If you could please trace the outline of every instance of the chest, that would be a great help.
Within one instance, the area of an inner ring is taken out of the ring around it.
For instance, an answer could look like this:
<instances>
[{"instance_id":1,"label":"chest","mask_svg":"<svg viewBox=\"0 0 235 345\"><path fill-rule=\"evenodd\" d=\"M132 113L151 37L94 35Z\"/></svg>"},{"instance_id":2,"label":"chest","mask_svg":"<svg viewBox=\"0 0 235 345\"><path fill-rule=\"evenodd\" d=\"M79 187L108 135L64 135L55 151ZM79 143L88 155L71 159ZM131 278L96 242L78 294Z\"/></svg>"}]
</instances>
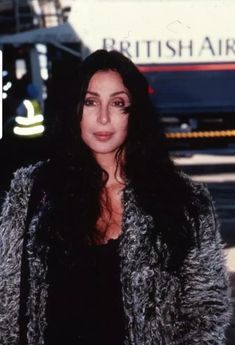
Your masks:
<instances>
[{"instance_id":1,"label":"chest","mask_svg":"<svg viewBox=\"0 0 235 345\"><path fill-rule=\"evenodd\" d=\"M102 211L100 216L97 221L97 229L103 234L105 234L105 241L108 241L110 239L114 239L118 238L122 231L122 227L123 207L121 195L122 191L120 185L116 185L111 188L106 189L101 195L100 202L101 200L101 209Z\"/></svg>"}]
</instances>

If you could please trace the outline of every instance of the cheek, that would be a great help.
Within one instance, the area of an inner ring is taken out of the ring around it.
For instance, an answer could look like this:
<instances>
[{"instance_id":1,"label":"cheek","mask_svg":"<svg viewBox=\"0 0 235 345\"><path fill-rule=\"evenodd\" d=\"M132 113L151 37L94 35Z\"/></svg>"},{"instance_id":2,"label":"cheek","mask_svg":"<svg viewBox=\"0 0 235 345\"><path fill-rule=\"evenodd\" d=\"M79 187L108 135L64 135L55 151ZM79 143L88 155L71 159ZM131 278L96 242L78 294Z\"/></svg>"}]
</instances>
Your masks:
<instances>
[{"instance_id":1,"label":"cheek","mask_svg":"<svg viewBox=\"0 0 235 345\"><path fill-rule=\"evenodd\" d=\"M87 123L87 121L85 121L81 120L80 125L80 132L81 138L85 143L89 142L89 127Z\"/></svg>"},{"instance_id":2,"label":"cheek","mask_svg":"<svg viewBox=\"0 0 235 345\"><path fill-rule=\"evenodd\" d=\"M83 117L80 122L80 128L81 132L83 132L85 127L85 123L83 119Z\"/></svg>"},{"instance_id":3,"label":"cheek","mask_svg":"<svg viewBox=\"0 0 235 345\"><path fill-rule=\"evenodd\" d=\"M126 135L128 130L128 117L124 119L118 124L119 131L122 133L124 134L122 135Z\"/></svg>"},{"instance_id":4,"label":"cheek","mask_svg":"<svg viewBox=\"0 0 235 345\"><path fill-rule=\"evenodd\" d=\"M128 119L124 120L126 121L119 122L116 128L117 129L118 136L120 143L121 143L126 140L126 139L128 132Z\"/></svg>"},{"instance_id":5,"label":"cheek","mask_svg":"<svg viewBox=\"0 0 235 345\"><path fill-rule=\"evenodd\" d=\"M82 119L80 122L80 129L81 137L83 138L85 130L85 127L84 122Z\"/></svg>"},{"instance_id":6,"label":"cheek","mask_svg":"<svg viewBox=\"0 0 235 345\"><path fill-rule=\"evenodd\" d=\"M85 137L89 132L90 127L91 129L91 124L90 124L88 119L86 118L88 117L83 118L85 117L83 116L80 122L80 129L82 139L84 135Z\"/></svg>"}]
</instances>

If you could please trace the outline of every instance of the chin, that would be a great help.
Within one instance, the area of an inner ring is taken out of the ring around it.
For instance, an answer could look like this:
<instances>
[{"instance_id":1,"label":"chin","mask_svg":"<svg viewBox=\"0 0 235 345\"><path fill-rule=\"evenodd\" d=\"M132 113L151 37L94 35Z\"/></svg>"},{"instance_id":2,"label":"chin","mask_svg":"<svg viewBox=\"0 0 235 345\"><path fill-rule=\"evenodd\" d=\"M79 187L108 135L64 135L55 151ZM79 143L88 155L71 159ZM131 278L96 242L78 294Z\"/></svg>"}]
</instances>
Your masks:
<instances>
[{"instance_id":1,"label":"chin","mask_svg":"<svg viewBox=\"0 0 235 345\"><path fill-rule=\"evenodd\" d=\"M118 150L119 150L120 146L116 147L104 148L96 148L98 147L94 148L95 147L91 148L92 152L96 155L98 154L99 155L115 155Z\"/></svg>"},{"instance_id":2,"label":"chin","mask_svg":"<svg viewBox=\"0 0 235 345\"><path fill-rule=\"evenodd\" d=\"M103 154L104 155L115 154L117 152L118 148L117 149L109 150L93 150L91 151L95 154L99 154L99 155Z\"/></svg>"}]
</instances>

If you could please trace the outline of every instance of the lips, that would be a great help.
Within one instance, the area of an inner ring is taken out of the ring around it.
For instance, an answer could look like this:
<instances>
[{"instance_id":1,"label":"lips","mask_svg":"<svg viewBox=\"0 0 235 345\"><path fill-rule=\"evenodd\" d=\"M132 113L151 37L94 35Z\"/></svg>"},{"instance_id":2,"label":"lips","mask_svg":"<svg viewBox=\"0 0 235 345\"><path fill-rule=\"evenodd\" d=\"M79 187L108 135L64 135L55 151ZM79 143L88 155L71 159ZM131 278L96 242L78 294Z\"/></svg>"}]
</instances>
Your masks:
<instances>
[{"instance_id":1,"label":"lips","mask_svg":"<svg viewBox=\"0 0 235 345\"><path fill-rule=\"evenodd\" d=\"M95 136L97 140L101 141L105 141L109 140L112 136L113 134L112 132L102 131L97 131L99 132L95 132L94 135Z\"/></svg>"}]
</instances>

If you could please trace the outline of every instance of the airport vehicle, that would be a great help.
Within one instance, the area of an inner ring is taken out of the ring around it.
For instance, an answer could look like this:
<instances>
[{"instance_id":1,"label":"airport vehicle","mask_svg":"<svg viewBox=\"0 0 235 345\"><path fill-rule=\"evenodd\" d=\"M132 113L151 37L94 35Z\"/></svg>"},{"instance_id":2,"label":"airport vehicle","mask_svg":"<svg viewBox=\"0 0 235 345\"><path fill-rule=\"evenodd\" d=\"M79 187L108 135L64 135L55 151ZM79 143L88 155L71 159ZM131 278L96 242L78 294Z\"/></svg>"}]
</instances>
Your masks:
<instances>
[{"instance_id":1,"label":"airport vehicle","mask_svg":"<svg viewBox=\"0 0 235 345\"><path fill-rule=\"evenodd\" d=\"M234 1L220 0L210 0L138 1L90 1L85 5L78 0L71 13L70 22L82 41L86 43L82 53L85 54L98 48L113 49L119 50L134 61L146 76L149 82L151 97L165 125L168 137L172 139L178 139L187 143L212 142L212 144L229 142L235 135L235 30L234 26L235 6Z\"/></svg>"}]
</instances>

